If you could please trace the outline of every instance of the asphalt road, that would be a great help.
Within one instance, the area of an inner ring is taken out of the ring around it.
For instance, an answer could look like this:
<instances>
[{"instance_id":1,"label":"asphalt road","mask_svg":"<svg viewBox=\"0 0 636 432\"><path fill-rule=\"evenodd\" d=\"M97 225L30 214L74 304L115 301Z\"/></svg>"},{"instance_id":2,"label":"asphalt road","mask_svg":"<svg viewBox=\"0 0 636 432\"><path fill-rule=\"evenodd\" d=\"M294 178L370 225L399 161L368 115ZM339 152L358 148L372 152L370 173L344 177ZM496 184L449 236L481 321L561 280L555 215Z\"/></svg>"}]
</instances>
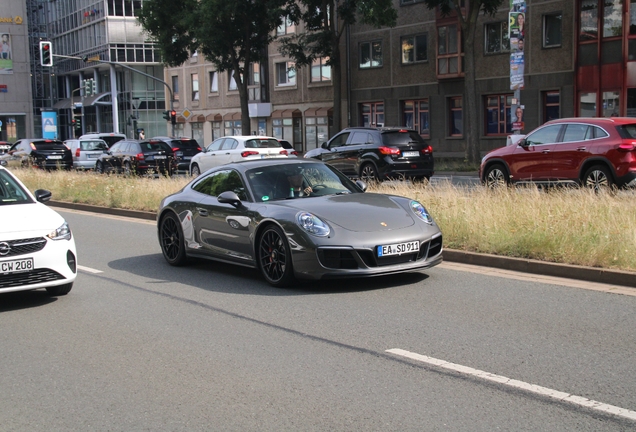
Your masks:
<instances>
[{"instance_id":1,"label":"asphalt road","mask_svg":"<svg viewBox=\"0 0 636 432\"><path fill-rule=\"evenodd\" d=\"M81 271L70 295L51 300L44 292L14 293L0 297L0 430L5 431L143 431L209 430L248 431L314 430L345 431L485 431L500 430L602 431L633 430L636 426L636 332L636 296L612 294L526 277L499 277L448 264L420 273L363 280L303 284L291 289L273 289L253 270L200 260L185 268L170 268L162 259L153 222L59 210L71 224L76 240Z\"/></svg>"}]
</instances>

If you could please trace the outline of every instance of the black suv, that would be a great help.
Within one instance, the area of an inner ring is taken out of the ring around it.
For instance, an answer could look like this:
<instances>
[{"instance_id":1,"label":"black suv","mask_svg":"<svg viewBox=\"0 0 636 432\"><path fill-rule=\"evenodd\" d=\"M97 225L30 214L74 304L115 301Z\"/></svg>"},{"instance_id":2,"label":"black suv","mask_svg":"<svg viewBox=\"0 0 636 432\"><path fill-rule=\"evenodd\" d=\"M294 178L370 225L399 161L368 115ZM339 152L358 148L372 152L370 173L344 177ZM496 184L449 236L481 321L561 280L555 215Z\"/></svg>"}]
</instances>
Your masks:
<instances>
[{"instance_id":1,"label":"black suv","mask_svg":"<svg viewBox=\"0 0 636 432\"><path fill-rule=\"evenodd\" d=\"M60 168L70 170L73 165L72 155L70 150L62 141L50 139L38 138L28 138L19 140L12 145L8 152L12 160L17 160L22 167L26 167L31 166L44 169L55 169Z\"/></svg>"},{"instance_id":2,"label":"black suv","mask_svg":"<svg viewBox=\"0 0 636 432\"><path fill-rule=\"evenodd\" d=\"M170 146L174 152L175 162L174 171L182 171L189 172L190 166L190 161L194 155L202 151L202 149L195 139L184 137L181 138L162 136L150 138L150 142L162 141Z\"/></svg>"},{"instance_id":3,"label":"black suv","mask_svg":"<svg viewBox=\"0 0 636 432\"><path fill-rule=\"evenodd\" d=\"M389 178L423 178L430 179L434 172L433 148L423 140L417 131L400 127L351 127L344 129L319 148L308 151L303 157L319 159L331 165L350 177L358 177L365 181L376 180L383 180Z\"/></svg>"},{"instance_id":4,"label":"black suv","mask_svg":"<svg viewBox=\"0 0 636 432\"><path fill-rule=\"evenodd\" d=\"M122 172L127 175L134 174L142 174L150 172L155 172L168 175L172 175L174 164L174 153L168 144L160 141L141 141L128 139L116 142L107 152L102 154L96 162L95 169L97 173Z\"/></svg>"}]
</instances>

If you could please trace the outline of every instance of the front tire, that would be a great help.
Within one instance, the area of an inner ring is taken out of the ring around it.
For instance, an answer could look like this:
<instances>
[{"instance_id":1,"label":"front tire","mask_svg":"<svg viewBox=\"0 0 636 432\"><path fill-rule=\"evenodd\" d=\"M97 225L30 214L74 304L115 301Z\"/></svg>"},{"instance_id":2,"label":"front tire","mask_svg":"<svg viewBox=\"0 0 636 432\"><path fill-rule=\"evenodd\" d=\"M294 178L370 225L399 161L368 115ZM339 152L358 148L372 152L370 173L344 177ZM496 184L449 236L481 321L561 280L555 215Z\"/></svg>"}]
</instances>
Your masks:
<instances>
[{"instance_id":1,"label":"front tire","mask_svg":"<svg viewBox=\"0 0 636 432\"><path fill-rule=\"evenodd\" d=\"M499 164L494 164L488 168L485 174L484 179L484 183L487 188L492 190L499 189L506 187L509 183L509 178L507 173L503 165Z\"/></svg>"},{"instance_id":2,"label":"front tire","mask_svg":"<svg viewBox=\"0 0 636 432\"><path fill-rule=\"evenodd\" d=\"M98 174L104 174L104 167L102 162L97 160L95 170Z\"/></svg>"},{"instance_id":3,"label":"front tire","mask_svg":"<svg viewBox=\"0 0 636 432\"><path fill-rule=\"evenodd\" d=\"M201 173L199 166L196 164L194 164L191 169L191 175L195 177L198 177Z\"/></svg>"},{"instance_id":4,"label":"front tire","mask_svg":"<svg viewBox=\"0 0 636 432\"><path fill-rule=\"evenodd\" d=\"M271 225L266 228L259 238L258 247L258 266L267 282L273 286L278 287L283 287L288 286L296 280L293 274L293 268L290 247L285 235L281 229L275 225Z\"/></svg>"},{"instance_id":5,"label":"front tire","mask_svg":"<svg viewBox=\"0 0 636 432\"><path fill-rule=\"evenodd\" d=\"M130 176L133 174L133 170L131 165L130 162L125 162L123 166L123 172L125 176Z\"/></svg>"},{"instance_id":6,"label":"front tire","mask_svg":"<svg viewBox=\"0 0 636 432\"><path fill-rule=\"evenodd\" d=\"M614 183L611 175L608 169L604 166L600 165L596 165L587 170L584 176L583 181L584 186L591 189L595 192L605 191L609 191L614 188Z\"/></svg>"},{"instance_id":7,"label":"front tire","mask_svg":"<svg viewBox=\"0 0 636 432\"><path fill-rule=\"evenodd\" d=\"M47 287L46 289L49 295L54 296L61 296L66 295L71 291L73 284L72 282L67 284L56 286L51 287Z\"/></svg>"},{"instance_id":8,"label":"front tire","mask_svg":"<svg viewBox=\"0 0 636 432\"><path fill-rule=\"evenodd\" d=\"M177 216L171 213L170 213L161 219L159 234L160 245L165 259L171 266L181 266L185 264L187 260L183 230Z\"/></svg>"}]
</instances>

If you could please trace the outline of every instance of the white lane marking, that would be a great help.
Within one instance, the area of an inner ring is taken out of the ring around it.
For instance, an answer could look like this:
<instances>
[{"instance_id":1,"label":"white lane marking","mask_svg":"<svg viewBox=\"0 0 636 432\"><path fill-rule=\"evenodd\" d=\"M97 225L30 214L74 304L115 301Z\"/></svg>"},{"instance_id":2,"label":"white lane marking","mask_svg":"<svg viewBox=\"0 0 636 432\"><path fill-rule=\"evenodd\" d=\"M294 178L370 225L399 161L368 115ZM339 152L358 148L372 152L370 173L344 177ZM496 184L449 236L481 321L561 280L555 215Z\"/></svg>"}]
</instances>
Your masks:
<instances>
[{"instance_id":1,"label":"white lane marking","mask_svg":"<svg viewBox=\"0 0 636 432\"><path fill-rule=\"evenodd\" d=\"M582 397L536 385L494 374L427 356L396 348L387 350L387 352L414 360L422 362L442 368L483 379L551 398L611 414L631 420L636 420L636 411L633 411Z\"/></svg>"},{"instance_id":2,"label":"white lane marking","mask_svg":"<svg viewBox=\"0 0 636 432\"><path fill-rule=\"evenodd\" d=\"M102 273L102 271L100 270L95 269L79 265L77 267L78 269L86 272L95 274Z\"/></svg>"}]
</instances>

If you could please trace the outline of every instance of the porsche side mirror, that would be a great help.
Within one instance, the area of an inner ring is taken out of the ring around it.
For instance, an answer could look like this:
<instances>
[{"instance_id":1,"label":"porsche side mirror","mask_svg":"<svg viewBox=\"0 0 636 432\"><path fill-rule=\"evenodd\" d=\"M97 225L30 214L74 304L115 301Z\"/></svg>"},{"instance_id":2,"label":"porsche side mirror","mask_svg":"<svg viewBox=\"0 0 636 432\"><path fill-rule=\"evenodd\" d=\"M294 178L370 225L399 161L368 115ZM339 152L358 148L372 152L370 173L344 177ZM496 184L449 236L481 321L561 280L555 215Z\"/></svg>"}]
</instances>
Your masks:
<instances>
[{"instance_id":1,"label":"porsche side mirror","mask_svg":"<svg viewBox=\"0 0 636 432\"><path fill-rule=\"evenodd\" d=\"M242 204L240 199L236 193L232 191L226 191L222 193L217 198L220 203L229 204L237 208L241 206Z\"/></svg>"},{"instance_id":2,"label":"porsche side mirror","mask_svg":"<svg viewBox=\"0 0 636 432\"><path fill-rule=\"evenodd\" d=\"M327 142L323 142L321 145L321 148L326 149L328 149L328 144Z\"/></svg>"},{"instance_id":3,"label":"porsche side mirror","mask_svg":"<svg viewBox=\"0 0 636 432\"><path fill-rule=\"evenodd\" d=\"M37 201L42 203L46 202L50 200L52 196L52 194L49 190L39 189L34 191L34 194Z\"/></svg>"},{"instance_id":4,"label":"porsche side mirror","mask_svg":"<svg viewBox=\"0 0 636 432\"><path fill-rule=\"evenodd\" d=\"M364 192L366 191L367 187L367 183L361 180L356 180L355 182L358 187Z\"/></svg>"},{"instance_id":5,"label":"porsche side mirror","mask_svg":"<svg viewBox=\"0 0 636 432\"><path fill-rule=\"evenodd\" d=\"M517 142L518 145L522 147L528 147L529 145L526 139L524 138Z\"/></svg>"}]
</instances>

